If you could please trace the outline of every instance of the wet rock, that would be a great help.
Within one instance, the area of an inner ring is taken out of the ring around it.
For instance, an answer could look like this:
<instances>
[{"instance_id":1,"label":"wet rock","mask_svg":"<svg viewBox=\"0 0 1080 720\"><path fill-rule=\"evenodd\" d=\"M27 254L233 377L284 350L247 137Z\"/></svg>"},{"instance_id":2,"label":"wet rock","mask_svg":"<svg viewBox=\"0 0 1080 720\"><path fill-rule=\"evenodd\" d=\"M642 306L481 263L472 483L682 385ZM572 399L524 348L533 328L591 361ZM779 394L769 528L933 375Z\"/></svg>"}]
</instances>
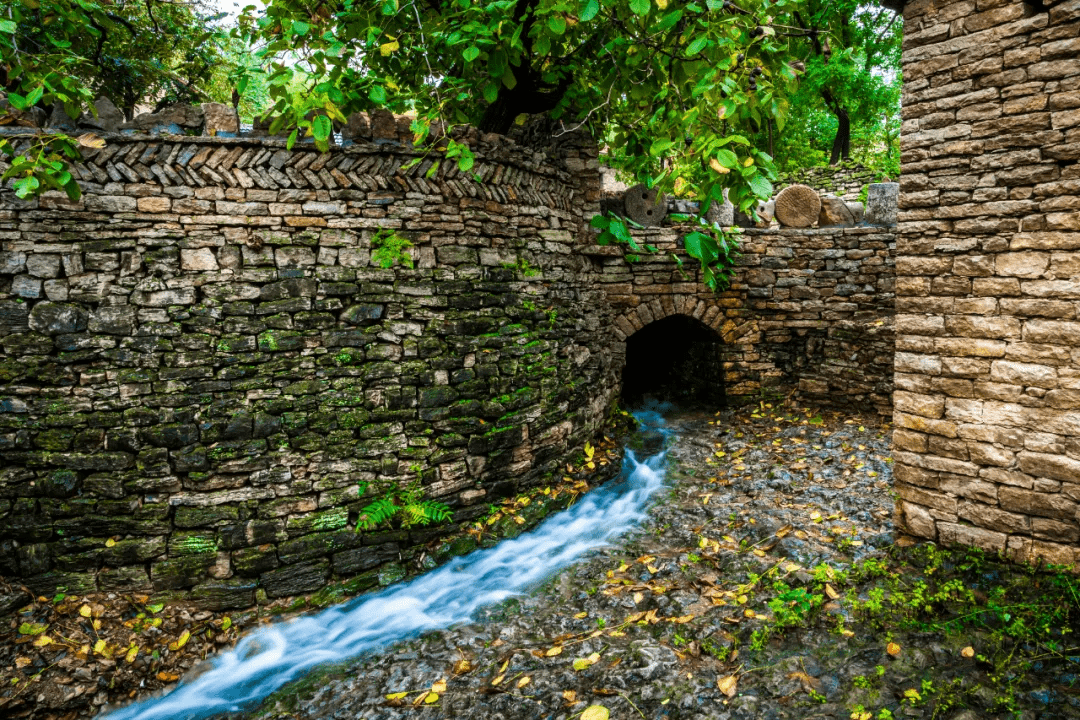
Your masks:
<instances>
[{"instance_id":1,"label":"wet rock","mask_svg":"<svg viewBox=\"0 0 1080 720\"><path fill-rule=\"evenodd\" d=\"M256 580L231 579L229 580L218 580L194 586L191 592L192 600L200 607L204 607L215 611L250 607L254 602L254 595L257 584Z\"/></svg>"},{"instance_id":2,"label":"wet rock","mask_svg":"<svg viewBox=\"0 0 1080 720\"><path fill-rule=\"evenodd\" d=\"M320 588L324 585L329 574L330 568L328 559L319 561L289 566L263 574L261 580L267 594L270 598L297 595L307 592L312 592Z\"/></svg>"},{"instance_id":3,"label":"wet rock","mask_svg":"<svg viewBox=\"0 0 1080 720\"><path fill-rule=\"evenodd\" d=\"M76 305L46 301L37 303L29 313L29 326L34 331L50 335L79 332L86 329L88 320L87 311Z\"/></svg>"}]
</instances>

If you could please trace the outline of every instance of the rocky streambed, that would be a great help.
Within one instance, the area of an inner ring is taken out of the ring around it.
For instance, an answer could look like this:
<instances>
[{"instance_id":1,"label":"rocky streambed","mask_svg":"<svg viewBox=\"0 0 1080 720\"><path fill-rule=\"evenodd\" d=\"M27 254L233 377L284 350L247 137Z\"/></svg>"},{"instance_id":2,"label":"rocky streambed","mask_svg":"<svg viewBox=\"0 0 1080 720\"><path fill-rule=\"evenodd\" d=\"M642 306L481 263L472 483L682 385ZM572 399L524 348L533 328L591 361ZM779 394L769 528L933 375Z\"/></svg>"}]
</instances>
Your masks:
<instances>
[{"instance_id":1,"label":"rocky streambed","mask_svg":"<svg viewBox=\"0 0 1080 720\"><path fill-rule=\"evenodd\" d=\"M222 717L292 719L525 718L843 718L879 720L894 718L1079 718L1080 644L1069 636L1080 631L1080 589L1075 576L1050 568L1019 568L965 549L948 551L893 535L889 427L876 419L764 403L735 412L667 411L668 436L640 432L628 447L641 458L666 443L666 486L653 492L647 516L633 529L511 599L483 606L466 619L354 658L329 655L254 707ZM318 614L300 619L313 647L342 629L320 624ZM376 624L401 623L415 608L391 604L380 608ZM589 515L602 536L618 512Z\"/></svg>"},{"instance_id":2,"label":"rocky streambed","mask_svg":"<svg viewBox=\"0 0 1080 720\"><path fill-rule=\"evenodd\" d=\"M842 634L795 640L774 629L777 617L766 603L775 597L776 583L805 588L814 583L814 566L843 568L892 546L888 431L875 420L761 406L738 413L677 412L669 416L675 438L667 456L668 485L642 528L556 577L533 594L481 612L475 623L431 634L379 655L323 669L272 697L254 715L285 718L395 718L417 712L434 717L568 718L595 704L603 705L615 717L793 717L849 715L842 702L851 677L886 656L885 645ZM754 662L753 655L767 656L767 663ZM865 657L852 663L855 649Z\"/></svg>"},{"instance_id":3,"label":"rocky streambed","mask_svg":"<svg viewBox=\"0 0 1080 720\"><path fill-rule=\"evenodd\" d=\"M406 717L568 720L577 717L718 719L829 718L888 720L892 718L1080 718L1075 691L1080 653L1066 639L1078 619L1075 577L1043 568L1018 568L964 549L948 551L893 535L889 428L877 419L763 405L737 412L668 414L675 438L667 454L668 486L641 528L558 575L530 594L484 610L470 623L424 636L375 655L326 667L285 688L242 717L387 720Z\"/></svg>"}]
</instances>

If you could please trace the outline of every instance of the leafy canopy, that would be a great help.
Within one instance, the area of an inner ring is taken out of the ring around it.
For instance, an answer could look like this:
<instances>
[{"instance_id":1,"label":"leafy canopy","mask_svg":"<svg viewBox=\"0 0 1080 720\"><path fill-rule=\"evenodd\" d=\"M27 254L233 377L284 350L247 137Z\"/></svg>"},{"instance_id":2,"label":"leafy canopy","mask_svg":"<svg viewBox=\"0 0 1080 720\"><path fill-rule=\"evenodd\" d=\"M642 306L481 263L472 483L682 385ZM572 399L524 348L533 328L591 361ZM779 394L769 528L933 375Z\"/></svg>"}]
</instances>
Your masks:
<instances>
[{"instance_id":1,"label":"leafy canopy","mask_svg":"<svg viewBox=\"0 0 1080 720\"><path fill-rule=\"evenodd\" d=\"M261 15L250 7L241 18L241 28L255 37L266 63L276 129L292 127L294 140L305 133L323 147L329 135L327 118L341 123L350 112L380 107L415 113L417 139L455 124L471 123L484 131L505 132L528 114L544 113L561 122L564 130L584 125L620 159L624 168L656 185L694 194L707 210L710 201L722 202L725 187L732 201L744 211L772 192L773 160L747 139L769 121L782 127L797 73L787 62L792 39L772 26L798 6L798 0L705 0L697 3L680 0L410 0L271 0ZM706 241L700 258L725 256L713 238ZM302 102L290 91L303 82ZM459 162L472 162L464 151Z\"/></svg>"},{"instance_id":2,"label":"leafy canopy","mask_svg":"<svg viewBox=\"0 0 1080 720\"><path fill-rule=\"evenodd\" d=\"M26 124L24 113L37 112L38 119L58 111L73 119L92 108L92 101L105 94L130 120L138 106L159 107L176 102L192 102L229 97L228 83L221 82L234 63L226 53L227 33L213 23L217 18L201 0L180 3L164 0L9 0L0 19L0 81L11 111L0 115L0 124ZM29 149L17 154L11 140L0 136L0 149L12 163L1 178L14 181L17 195L24 198L51 189L62 189L75 199L80 192L65 163L78 157L77 142L63 134L37 137Z\"/></svg>"}]
</instances>

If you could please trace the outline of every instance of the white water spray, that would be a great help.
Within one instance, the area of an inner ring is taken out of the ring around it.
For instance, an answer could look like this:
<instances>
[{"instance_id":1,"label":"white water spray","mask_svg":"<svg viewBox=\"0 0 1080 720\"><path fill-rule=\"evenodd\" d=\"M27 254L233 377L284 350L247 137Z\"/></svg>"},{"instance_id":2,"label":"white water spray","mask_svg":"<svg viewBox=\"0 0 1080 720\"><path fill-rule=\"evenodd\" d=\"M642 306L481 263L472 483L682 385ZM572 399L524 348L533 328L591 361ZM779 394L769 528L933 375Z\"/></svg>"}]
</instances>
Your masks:
<instances>
[{"instance_id":1,"label":"white water spray","mask_svg":"<svg viewBox=\"0 0 1080 720\"><path fill-rule=\"evenodd\" d=\"M325 611L282 622L249 633L232 650L220 654L206 671L180 685L167 695L138 702L108 714L106 720L191 720L250 707L313 666L344 660L383 648L395 642L468 621L477 610L532 589L589 551L607 544L644 518L648 500L663 483L663 451L639 463L628 449L620 478L587 494L572 507L550 517L532 531L488 549L474 551L412 581ZM655 409L634 414L644 430L667 435L662 417Z\"/></svg>"}]
</instances>

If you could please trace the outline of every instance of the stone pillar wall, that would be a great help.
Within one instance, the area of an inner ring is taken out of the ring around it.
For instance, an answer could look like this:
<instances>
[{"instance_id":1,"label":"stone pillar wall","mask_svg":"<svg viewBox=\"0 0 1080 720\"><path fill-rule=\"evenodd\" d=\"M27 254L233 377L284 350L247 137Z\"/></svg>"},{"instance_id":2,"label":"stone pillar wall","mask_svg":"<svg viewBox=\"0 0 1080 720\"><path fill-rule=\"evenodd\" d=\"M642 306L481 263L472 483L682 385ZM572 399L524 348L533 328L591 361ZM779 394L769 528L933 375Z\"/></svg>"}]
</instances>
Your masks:
<instances>
[{"instance_id":1,"label":"stone pillar wall","mask_svg":"<svg viewBox=\"0 0 1080 720\"><path fill-rule=\"evenodd\" d=\"M1074 563L1080 533L1080 209L1080 0L1046 3L1049 9L1016 0L913 0L905 6L903 159L897 253L897 315L895 473L899 520L914 535L1005 552L1014 559Z\"/></svg>"}]
</instances>

